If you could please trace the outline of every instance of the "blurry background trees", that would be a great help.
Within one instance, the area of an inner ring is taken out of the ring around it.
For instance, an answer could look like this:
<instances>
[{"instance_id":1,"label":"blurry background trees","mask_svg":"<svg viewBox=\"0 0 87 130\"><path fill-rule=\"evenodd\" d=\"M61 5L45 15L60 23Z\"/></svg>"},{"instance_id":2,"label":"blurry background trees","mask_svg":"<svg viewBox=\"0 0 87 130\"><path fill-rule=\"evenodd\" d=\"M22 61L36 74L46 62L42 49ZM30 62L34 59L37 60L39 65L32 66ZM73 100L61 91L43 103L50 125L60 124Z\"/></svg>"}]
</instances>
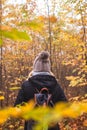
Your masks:
<instances>
[{"instance_id":1,"label":"blurry background trees","mask_svg":"<svg viewBox=\"0 0 87 130\"><path fill-rule=\"evenodd\" d=\"M86 1L84 0L55 0L26 0L25 2L21 1L20 4L15 1L14 4L9 0L2 0L0 4L0 41L0 106L3 107L13 105L18 91L20 88L23 81L27 78L29 73L32 69L33 61L35 57L39 52L43 50L47 50L50 52L51 60L51 66L52 70L59 82L62 88L63 88L68 99L72 101L77 100L81 101L82 100L87 101L87 23L86 14L87 16L86 7Z\"/></svg>"}]
</instances>

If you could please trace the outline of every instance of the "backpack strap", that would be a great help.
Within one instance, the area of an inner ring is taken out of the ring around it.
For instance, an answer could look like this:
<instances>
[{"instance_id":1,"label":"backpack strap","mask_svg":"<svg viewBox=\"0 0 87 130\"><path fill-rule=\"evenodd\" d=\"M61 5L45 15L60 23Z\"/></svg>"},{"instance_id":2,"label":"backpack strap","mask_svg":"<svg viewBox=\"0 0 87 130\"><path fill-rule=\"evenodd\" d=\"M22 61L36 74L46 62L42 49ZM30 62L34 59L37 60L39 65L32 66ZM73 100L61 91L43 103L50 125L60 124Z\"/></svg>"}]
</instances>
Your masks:
<instances>
[{"instance_id":1,"label":"backpack strap","mask_svg":"<svg viewBox=\"0 0 87 130\"><path fill-rule=\"evenodd\" d=\"M46 87L42 87L44 88L41 88L40 92L37 88L35 88L36 92L41 93L49 93L49 91Z\"/></svg>"}]
</instances>

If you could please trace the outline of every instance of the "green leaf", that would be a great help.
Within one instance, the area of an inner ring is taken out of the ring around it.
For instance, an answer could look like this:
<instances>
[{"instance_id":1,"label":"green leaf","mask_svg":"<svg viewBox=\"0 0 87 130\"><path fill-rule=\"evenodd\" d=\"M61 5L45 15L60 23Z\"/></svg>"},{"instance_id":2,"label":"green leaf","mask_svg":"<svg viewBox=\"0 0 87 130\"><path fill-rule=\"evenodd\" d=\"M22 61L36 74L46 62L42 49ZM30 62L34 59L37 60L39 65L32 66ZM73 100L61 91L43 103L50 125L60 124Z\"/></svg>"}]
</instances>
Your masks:
<instances>
[{"instance_id":1,"label":"green leaf","mask_svg":"<svg viewBox=\"0 0 87 130\"><path fill-rule=\"evenodd\" d=\"M1 38L0 41L0 47L1 47L3 42Z\"/></svg>"},{"instance_id":2,"label":"green leaf","mask_svg":"<svg viewBox=\"0 0 87 130\"><path fill-rule=\"evenodd\" d=\"M30 41L31 39L29 35L25 32L18 31L17 29L11 29L11 31L3 30L0 30L1 31L2 31L2 36L6 38L9 38L16 41Z\"/></svg>"},{"instance_id":3,"label":"green leaf","mask_svg":"<svg viewBox=\"0 0 87 130\"><path fill-rule=\"evenodd\" d=\"M19 90L21 88L19 87L12 87L8 89L12 90Z\"/></svg>"}]
</instances>

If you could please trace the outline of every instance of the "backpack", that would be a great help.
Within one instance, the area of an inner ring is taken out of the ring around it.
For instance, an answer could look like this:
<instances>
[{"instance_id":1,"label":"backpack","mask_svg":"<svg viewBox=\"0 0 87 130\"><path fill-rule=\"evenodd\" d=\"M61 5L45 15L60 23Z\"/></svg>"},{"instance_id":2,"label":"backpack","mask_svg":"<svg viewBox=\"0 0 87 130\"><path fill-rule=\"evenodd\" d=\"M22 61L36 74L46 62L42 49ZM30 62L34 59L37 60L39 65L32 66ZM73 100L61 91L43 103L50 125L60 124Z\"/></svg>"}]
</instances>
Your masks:
<instances>
[{"instance_id":1,"label":"backpack","mask_svg":"<svg viewBox=\"0 0 87 130\"><path fill-rule=\"evenodd\" d=\"M44 106L48 106L53 107L54 105L51 98L52 96L52 94L49 94L49 90L46 88L42 88L40 91L36 88L35 87L36 93L34 94L35 106L34 107ZM38 122L32 119L31 118L28 122L27 120L27 130L33 130L33 128L37 123ZM48 125L45 129L44 127L43 130L48 130Z\"/></svg>"},{"instance_id":2,"label":"backpack","mask_svg":"<svg viewBox=\"0 0 87 130\"><path fill-rule=\"evenodd\" d=\"M34 96L35 102L35 107L40 106L49 106L53 107L54 105L52 99L51 100L52 94L49 94L49 90L45 87L43 88L39 91L36 87L37 94L36 92Z\"/></svg>"}]
</instances>

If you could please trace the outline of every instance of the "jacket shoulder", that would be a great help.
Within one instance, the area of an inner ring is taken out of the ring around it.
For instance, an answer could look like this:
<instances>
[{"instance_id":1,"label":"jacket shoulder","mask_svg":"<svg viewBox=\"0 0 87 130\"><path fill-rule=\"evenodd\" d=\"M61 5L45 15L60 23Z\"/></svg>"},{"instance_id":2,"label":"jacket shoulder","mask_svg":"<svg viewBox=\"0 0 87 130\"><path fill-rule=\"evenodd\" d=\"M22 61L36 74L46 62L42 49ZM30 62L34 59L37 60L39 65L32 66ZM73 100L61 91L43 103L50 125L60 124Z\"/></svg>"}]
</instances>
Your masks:
<instances>
[{"instance_id":1,"label":"jacket shoulder","mask_svg":"<svg viewBox=\"0 0 87 130\"><path fill-rule=\"evenodd\" d=\"M22 84L22 88L29 86L30 86L30 84L28 80L24 81Z\"/></svg>"}]
</instances>

